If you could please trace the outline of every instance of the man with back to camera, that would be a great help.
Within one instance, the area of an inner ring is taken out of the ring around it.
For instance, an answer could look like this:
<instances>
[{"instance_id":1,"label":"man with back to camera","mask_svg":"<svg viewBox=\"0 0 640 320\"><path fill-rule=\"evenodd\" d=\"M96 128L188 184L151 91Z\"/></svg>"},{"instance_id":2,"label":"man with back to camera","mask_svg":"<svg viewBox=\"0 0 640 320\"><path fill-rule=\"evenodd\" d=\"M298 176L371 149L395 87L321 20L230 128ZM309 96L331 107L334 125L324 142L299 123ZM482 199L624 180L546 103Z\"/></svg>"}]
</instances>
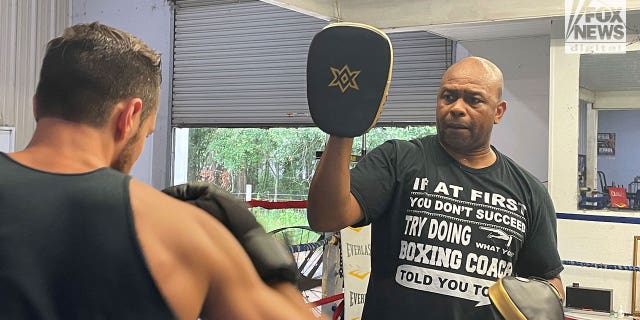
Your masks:
<instances>
[{"instance_id":1,"label":"man with back to camera","mask_svg":"<svg viewBox=\"0 0 640 320\"><path fill-rule=\"evenodd\" d=\"M97 23L76 25L66 29L63 35L50 41L47 47L33 104L33 110L37 124L31 141L23 151L7 154L0 152L0 319L195 319L199 316L218 319L315 319L292 284L274 279L269 286L262 281L248 256L230 232L203 210L164 194L127 175L140 154L147 136L153 132L158 108L161 76L159 55L137 38L125 32Z\"/></svg>"},{"instance_id":2,"label":"man with back to camera","mask_svg":"<svg viewBox=\"0 0 640 320\"><path fill-rule=\"evenodd\" d=\"M559 275L563 268L557 251L555 210L545 187L533 176L489 144L492 127L500 121L506 110L506 102L502 100L503 76L498 67L484 58L468 57L452 65L443 75L437 98L437 135L407 141L391 140L374 149L359 161L354 169L349 170L353 138L330 136L310 186L308 202L308 218L312 228L319 231L336 231L348 226L372 225L371 271L362 320L392 319L493 319L488 297L488 288L499 278L511 274L523 277L540 277L546 279L563 295L563 287Z\"/></svg>"}]
</instances>

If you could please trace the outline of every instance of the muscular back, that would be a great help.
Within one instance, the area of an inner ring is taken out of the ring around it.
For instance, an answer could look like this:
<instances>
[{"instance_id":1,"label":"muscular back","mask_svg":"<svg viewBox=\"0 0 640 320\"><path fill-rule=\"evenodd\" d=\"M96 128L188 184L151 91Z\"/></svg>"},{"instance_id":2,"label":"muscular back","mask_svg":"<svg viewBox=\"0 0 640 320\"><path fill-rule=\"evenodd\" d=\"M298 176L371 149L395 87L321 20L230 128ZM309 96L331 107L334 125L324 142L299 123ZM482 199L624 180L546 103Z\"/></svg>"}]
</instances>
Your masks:
<instances>
[{"instance_id":1,"label":"muscular back","mask_svg":"<svg viewBox=\"0 0 640 320\"><path fill-rule=\"evenodd\" d=\"M149 272L134 231L128 192L129 177L121 173L105 168L70 174L39 170L23 165L0 153L0 232L0 319L121 319L138 318L171 319L173 315L159 291Z\"/></svg>"},{"instance_id":2,"label":"muscular back","mask_svg":"<svg viewBox=\"0 0 640 320\"><path fill-rule=\"evenodd\" d=\"M162 294L178 318L183 319L195 319L202 308L202 316L223 319L314 319L302 301L292 301L269 287L262 282L242 248L229 232L219 223L205 212L189 204L181 202L137 181L131 180L131 199L136 229L146 259L152 274Z\"/></svg>"}]
</instances>

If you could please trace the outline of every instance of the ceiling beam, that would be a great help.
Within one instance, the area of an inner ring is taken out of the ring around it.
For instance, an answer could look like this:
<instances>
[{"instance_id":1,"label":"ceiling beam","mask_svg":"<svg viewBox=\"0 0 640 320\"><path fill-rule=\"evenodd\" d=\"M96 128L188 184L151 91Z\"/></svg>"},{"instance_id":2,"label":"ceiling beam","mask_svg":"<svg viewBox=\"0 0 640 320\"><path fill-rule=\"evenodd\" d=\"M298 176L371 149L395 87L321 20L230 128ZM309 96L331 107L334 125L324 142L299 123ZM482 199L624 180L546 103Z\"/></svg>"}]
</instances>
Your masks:
<instances>
[{"instance_id":1,"label":"ceiling beam","mask_svg":"<svg viewBox=\"0 0 640 320\"><path fill-rule=\"evenodd\" d=\"M525 0L462 1L442 0L261 0L263 1L322 18L326 20L358 22L369 24L382 29L392 29L409 30L419 29L428 30L429 26L506 21L525 19L534 19L564 16L565 12L564 4L566 0L539 0L535 1ZM640 10L640 0L626 0L627 11Z\"/></svg>"},{"instance_id":2,"label":"ceiling beam","mask_svg":"<svg viewBox=\"0 0 640 320\"><path fill-rule=\"evenodd\" d=\"M593 107L595 109L625 110L630 109L640 109L640 91L596 91L595 94L595 101Z\"/></svg>"},{"instance_id":3,"label":"ceiling beam","mask_svg":"<svg viewBox=\"0 0 640 320\"><path fill-rule=\"evenodd\" d=\"M260 0L260 1L282 7L294 11L329 21L335 21L339 13L336 6L337 0Z\"/></svg>"}]
</instances>

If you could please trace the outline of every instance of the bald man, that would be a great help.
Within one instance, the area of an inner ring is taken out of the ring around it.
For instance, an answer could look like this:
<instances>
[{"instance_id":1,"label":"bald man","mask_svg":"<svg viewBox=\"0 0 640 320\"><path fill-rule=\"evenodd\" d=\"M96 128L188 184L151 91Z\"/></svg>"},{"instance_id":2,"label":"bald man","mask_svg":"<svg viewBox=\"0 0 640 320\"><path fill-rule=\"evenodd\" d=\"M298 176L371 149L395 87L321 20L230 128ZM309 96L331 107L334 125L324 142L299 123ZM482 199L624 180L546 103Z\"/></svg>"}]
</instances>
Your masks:
<instances>
[{"instance_id":1,"label":"bald man","mask_svg":"<svg viewBox=\"0 0 640 320\"><path fill-rule=\"evenodd\" d=\"M508 275L546 278L562 293L562 285L559 275L563 268L557 249L555 209L545 187L532 175L490 144L492 127L500 122L507 108L506 102L502 100L503 76L498 67L484 58L468 57L452 65L443 75L437 98L437 134L408 141L390 140L371 151L350 171L348 162L354 139L330 136L310 187L308 202L308 217L311 227L320 231L336 231L348 226L372 225L371 273L362 320L392 319L492 319L487 290L498 278Z\"/></svg>"}]
</instances>

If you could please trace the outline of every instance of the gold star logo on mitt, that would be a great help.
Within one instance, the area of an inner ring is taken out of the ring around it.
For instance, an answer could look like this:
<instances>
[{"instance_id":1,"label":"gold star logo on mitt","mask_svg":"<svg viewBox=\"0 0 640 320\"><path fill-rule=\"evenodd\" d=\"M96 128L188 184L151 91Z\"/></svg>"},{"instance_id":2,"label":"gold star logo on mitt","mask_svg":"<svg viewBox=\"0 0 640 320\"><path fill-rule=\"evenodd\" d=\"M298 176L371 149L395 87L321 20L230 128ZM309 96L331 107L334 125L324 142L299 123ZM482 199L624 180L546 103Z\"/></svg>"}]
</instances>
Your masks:
<instances>
[{"instance_id":1,"label":"gold star logo on mitt","mask_svg":"<svg viewBox=\"0 0 640 320\"><path fill-rule=\"evenodd\" d=\"M361 71L351 71L348 65L346 65L339 69L333 67L329 67L334 77L332 81L330 82L328 86L338 86L343 93L350 87L356 90L359 90L359 87L356 81L356 77L358 76Z\"/></svg>"}]
</instances>

